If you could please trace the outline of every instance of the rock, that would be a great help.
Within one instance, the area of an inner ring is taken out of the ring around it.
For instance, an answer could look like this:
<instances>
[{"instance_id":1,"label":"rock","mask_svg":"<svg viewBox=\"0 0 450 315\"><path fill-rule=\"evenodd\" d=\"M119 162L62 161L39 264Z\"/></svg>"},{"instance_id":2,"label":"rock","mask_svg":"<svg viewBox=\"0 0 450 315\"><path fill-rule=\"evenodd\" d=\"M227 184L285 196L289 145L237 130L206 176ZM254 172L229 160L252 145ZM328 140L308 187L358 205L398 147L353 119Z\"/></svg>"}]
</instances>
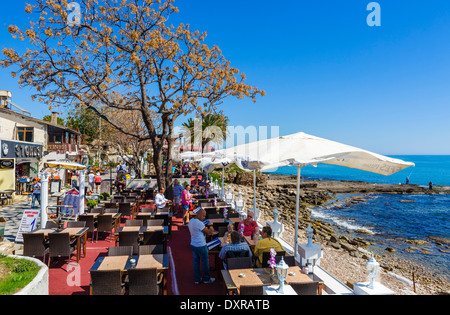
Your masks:
<instances>
[{"instance_id":1,"label":"rock","mask_svg":"<svg viewBox=\"0 0 450 315\"><path fill-rule=\"evenodd\" d=\"M420 245L418 246L425 245L429 245L430 243L426 241L422 240L407 240L406 242L411 244Z\"/></svg>"},{"instance_id":2,"label":"rock","mask_svg":"<svg viewBox=\"0 0 450 315\"><path fill-rule=\"evenodd\" d=\"M392 253L396 251L396 250L391 247L387 247L385 250L388 252Z\"/></svg>"},{"instance_id":3,"label":"rock","mask_svg":"<svg viewBox=\"0 0 450 315\"><path fill-rule=\"evenodd\" d=\"M351 253L351 252L356 251L356 248L353 246L349 244L341 243L340 242L340 246L344 249Z\"/></svg>"},{"instance_id":4,"label":"rock","mask_svg":"<svg viewBox=\"0 0 450 315\"><path fill-rule=\"evenodd\" d=\"M372 235L373 233L368 230L364 229L358 229L354 232L361 234Z\"/></svg>"}]
</instances>

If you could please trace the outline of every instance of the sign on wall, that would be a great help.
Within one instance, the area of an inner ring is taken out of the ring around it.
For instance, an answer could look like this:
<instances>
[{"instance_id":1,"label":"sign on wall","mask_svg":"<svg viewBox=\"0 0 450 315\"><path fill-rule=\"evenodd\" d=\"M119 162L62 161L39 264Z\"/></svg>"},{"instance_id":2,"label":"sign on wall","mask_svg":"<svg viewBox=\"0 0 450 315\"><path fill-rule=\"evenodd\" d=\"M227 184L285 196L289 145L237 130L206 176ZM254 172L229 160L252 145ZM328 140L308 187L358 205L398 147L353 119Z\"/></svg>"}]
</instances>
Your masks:
<instances>
[{"instance_id":1,"label":"sign on wall","mask_svg":"<svg viewBox=\"0 0 450 315\"><path fill-rule=\"evenodd\" d=\"M14 164L15 166L14 159L0 159L0 170L9 169L14 169Z\"/></svg>"},{"instance_id":2,"label":"sign on wall","mask_svg":"<svg viewBox=\"0 0 450 315\"><path fill-rule=\"evenodd\" d=\"M5 140L1 140L0 151L0 158L37 158L39 159L43 157L43 146L39 144L22 142Z\"/></svg>"}]
</instances>

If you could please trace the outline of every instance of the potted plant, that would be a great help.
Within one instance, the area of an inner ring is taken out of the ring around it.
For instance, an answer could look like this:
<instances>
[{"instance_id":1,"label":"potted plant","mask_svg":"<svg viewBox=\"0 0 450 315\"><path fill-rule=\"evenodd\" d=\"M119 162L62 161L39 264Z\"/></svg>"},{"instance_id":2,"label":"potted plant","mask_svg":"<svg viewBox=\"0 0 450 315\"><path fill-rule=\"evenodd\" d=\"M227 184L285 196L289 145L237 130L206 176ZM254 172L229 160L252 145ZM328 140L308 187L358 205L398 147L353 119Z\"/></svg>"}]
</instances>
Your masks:
<instances>
[{"instance_id":1,"label":"potted plant","mask_svg":"<svg viewBox=\"0 0 450 315\"><path fill-rule=\"evenodd\" d=\"M90 211L96 206L98 205L98 202L94 200L89 200L88 202L87 200L87 205Z\"/></svg>"}]
</instances>

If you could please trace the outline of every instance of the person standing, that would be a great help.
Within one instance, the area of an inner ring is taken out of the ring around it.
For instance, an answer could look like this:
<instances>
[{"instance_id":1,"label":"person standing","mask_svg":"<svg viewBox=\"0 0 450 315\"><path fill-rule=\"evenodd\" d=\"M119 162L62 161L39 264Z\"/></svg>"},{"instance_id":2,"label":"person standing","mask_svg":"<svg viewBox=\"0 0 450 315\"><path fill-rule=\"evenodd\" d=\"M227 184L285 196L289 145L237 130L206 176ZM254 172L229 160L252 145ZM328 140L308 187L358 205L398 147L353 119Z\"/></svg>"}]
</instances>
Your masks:
<instances>
[{"instance_id":1,"label":"person standing","mask_svg":"<svg viewBox=\"0 0 450 315\"><path fill-rule=\"evenodd\" d=\"M190 192L190 186L191 185L187 184L182 192L181 205L182 203L183 213L183 225L186 226L189 222L189 211L191 206L192 200L192 196Z\"/></svg>"},{"instance_id":2,"label":"person standing","mask_svg":"<svg viewBox=\"0 0 450 315\"><path fill-rule=\"evenodd\" d=\"M206 217L206 210L200 209L197 214L189 223L189 229L191 237L191 241L190 245L193 253L193 260L194 282L195 284L199 284L201 280L203 273L203 282L207 284L215 282L215 278L211 278L210 274L209 265L209 257L207 245L206 240L206 236L212 235L213 231L205 226L203 222Z\"/></svg>"},{"instance_id":3,"label":"person standing","mask_svg":"<svg viewBox=\"0 0 450 315\"><path fill-rule=\"evenodd\" d=\"M102 179L99 172L97 172L95 178L94 176L95 188L97 194L99 193L99 189L102 181Z\"/></svg>"},{"instance_id":4,"label":"person standing","mask_svg":"<svg viewBox=\"0 0 450 315\"><path fill-rule=\"evenodd\" d=\"M178 179L175 179L174 182L173 187L174 205L174 211L176 215L179 212L181 203L181 197L183 189L183 186L179 183Z\"/></svg>"},{"instance_id":5,"label":"person standing","mask_svg":"<svg viewBox=\"0 0 450 315\"><path fill-rule=\"evenodd\" d=\"M94 182L95 176L93 172L94 171L90 171L89 176L88 174L88 179L89 191L94 192L94 186L95 186Z\"/></svg>"},{"instance_id":6,"label":"person standing","mask_svg":"<svg viewBox=\"0 0 450 315\"><path fill-rule=\"evenodd\" d=\"M74 170L71 177L72 188L74 188L78 190L78 177L76 172Z\"/></svg>"},{"instance_id":7,"label":"person standing","mask_svg":"<svg viewBox=\"0 0 450 315\"><path fill-rule=\"evenodd\" d=\"M33 178L32 187L32 208L36 208L35 205L35 204L36 199L39 203L40 206L41 204L41 184L38 180L34 179Z\"/></svg>"}]
</instances>

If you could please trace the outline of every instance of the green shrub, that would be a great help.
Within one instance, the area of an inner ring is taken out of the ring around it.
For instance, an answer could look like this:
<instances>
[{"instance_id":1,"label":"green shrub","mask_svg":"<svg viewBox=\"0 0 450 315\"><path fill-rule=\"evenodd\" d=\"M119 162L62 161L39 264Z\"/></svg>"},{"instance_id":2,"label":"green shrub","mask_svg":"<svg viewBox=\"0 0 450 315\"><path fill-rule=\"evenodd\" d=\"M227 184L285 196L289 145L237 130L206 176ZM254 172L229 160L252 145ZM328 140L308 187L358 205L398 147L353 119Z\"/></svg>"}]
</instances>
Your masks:
<instances>
[{"instance_id":1,"label":"green shrub","mask_svg":"<svg viewBox=\"0 0 450 315\"><path fill-rule=\"evenodd\" d=\"M94 200L90 200L87 202L87 206L90 208L92 208L98 205L98 202Z\"/></svg>"}]
</instances>

